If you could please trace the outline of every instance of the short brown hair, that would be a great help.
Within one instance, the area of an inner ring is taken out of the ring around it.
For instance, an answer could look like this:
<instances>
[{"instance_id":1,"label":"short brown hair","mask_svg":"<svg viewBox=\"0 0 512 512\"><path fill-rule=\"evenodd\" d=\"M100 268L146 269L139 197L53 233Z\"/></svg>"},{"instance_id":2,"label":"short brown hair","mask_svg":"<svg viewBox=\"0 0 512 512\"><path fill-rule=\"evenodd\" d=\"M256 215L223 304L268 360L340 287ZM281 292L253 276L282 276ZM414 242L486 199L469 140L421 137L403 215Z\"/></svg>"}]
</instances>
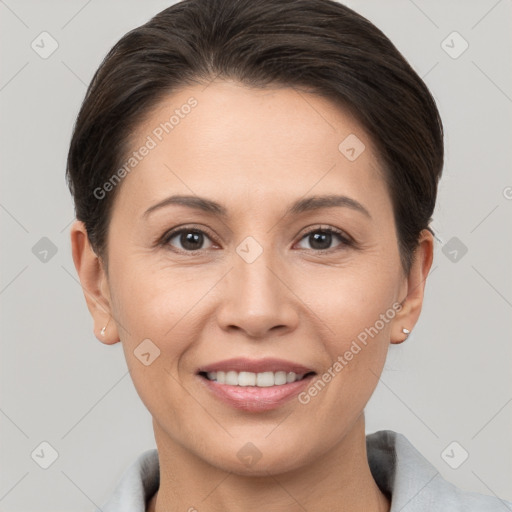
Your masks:
<instances>
[{"instance_id":1,"label":"short brown hair","mask_svg":"<svg viewBox=\"0 0 512 512\"><path fill-rule=\"evenodd\" d=\"M392 201L403 269L408 274L421 231L429 227L435 204L444 155L442 123L434 100L426 85L388 38L367 19L340 3L330 0L183 0L160 12L143 25L125 34L107 54L91 81L76 121L68 154L66 176L75 204L75 216L85 224L90 242L96 253L106 260L106 240L114 197L119 186L102 199L98 199L92 191L101 187L121 164L129 144L130 136L144 117L168 94L187 85L211 81L215 77L234 79L251 87L284 86L304 88L348 107L368 133L378 151Z\"/></svg>"}]
</instances>

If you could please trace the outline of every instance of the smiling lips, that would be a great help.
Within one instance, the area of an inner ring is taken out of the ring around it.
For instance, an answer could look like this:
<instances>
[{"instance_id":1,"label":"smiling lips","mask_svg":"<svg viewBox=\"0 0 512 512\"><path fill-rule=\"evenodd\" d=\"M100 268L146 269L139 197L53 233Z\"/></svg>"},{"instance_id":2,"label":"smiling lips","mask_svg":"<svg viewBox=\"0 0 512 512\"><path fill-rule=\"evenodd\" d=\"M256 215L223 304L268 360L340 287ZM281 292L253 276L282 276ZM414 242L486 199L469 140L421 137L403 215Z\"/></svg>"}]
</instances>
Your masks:
<instances>
[{"instance_id":1,"label":"smiling lips","mask_svg":"<svg viewBox=\"0 0 512 512\"><path fill-rule=\"evenodd\" d=\"M269 359L253 360L242 358L236 358L206 365L198 369L197 373L202 381L213 394L224 402L236 408L251 412L264 411L276 408L299 393L316 374L314 370L299 364L279 359Z\"/></svg>"}]
</instances>

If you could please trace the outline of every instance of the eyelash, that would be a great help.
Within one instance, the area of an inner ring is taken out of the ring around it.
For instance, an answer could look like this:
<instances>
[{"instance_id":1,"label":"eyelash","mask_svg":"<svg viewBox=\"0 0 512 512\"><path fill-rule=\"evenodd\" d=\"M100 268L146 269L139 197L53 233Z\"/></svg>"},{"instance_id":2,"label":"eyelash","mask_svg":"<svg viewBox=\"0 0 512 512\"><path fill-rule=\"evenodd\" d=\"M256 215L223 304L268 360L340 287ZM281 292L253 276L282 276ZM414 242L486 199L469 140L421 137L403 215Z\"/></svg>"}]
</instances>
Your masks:
<instances>
[{"instance_id":1,"label":"eyelash","mask_svg":"<svg viewBox=\"0 0 512 512\"><path fill-rule=\"evenodd\" d=\"M309 230L302 235L299 242L314 233L318 233L336 235L341 243L339 246L328 249L302 249L300 250L311 251L318 254L322 254L334 252L341 250L345 247L356 247L356 242L342 231L332 227L324 227L318 226ZM183 233L193 233L205 235L215 243L218 243L213 236L206 231L192 226L184 226L165 233L159 240L156 245L164 247L171 247L169 243L171 239ZM199 254L205 251L207 249L191 250L185 250L174 248L170 248L175 252L183 254Z\"/></svg>"}]
</instances>

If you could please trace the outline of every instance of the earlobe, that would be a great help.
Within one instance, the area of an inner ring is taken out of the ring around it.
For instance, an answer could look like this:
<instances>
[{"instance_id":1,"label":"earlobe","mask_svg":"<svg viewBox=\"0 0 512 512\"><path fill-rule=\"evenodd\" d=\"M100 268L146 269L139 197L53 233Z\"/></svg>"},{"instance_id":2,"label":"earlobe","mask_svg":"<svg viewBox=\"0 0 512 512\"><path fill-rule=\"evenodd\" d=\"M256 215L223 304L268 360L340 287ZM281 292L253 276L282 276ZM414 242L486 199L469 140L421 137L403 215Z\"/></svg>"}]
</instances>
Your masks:
<instances>
[{"instance_id":1,"label":"earlobe","mask_svg":"<svg viewBox=\"0 0 512 512\"><path fill-rule=\"evenodd\" d=\"M420 235L409 274L406 281L406 297L403 301L401 310L397 314L394 320L394 331L391 336L391 343L395 344L399 344L403 342L408 338L420 315L423 303L426 281L433 261L434 239L432 233L425 228Z\"/></svg>"},{"instance_id":2,"label":"earlobe","mask_svg":"<svg viewBox=\"0 0 512 512\"><path fill-rule=\"evenodd\" d=\"M73 223L70 232L73 261L78 274L88 309L93 319L94 325L94 332L97 339L106 344L113 344L119 341L117 330L115 322L109 323L112 315L110 295L107 277L101 261L92 249L84 223L78 220Z\"/></svg>"}]
</instances>

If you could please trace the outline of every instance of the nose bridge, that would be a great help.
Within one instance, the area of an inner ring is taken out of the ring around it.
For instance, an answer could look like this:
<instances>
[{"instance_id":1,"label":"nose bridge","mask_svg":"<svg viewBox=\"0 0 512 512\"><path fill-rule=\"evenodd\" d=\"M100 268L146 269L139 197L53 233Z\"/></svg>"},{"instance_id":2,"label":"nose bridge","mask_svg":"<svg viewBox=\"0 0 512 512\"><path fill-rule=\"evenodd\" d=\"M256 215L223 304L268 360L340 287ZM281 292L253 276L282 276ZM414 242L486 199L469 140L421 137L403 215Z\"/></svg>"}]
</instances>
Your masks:
<instances>
[{"instance_id":1,"label":"nose bridge","mask_svg":"<svg viewBox=\"0 0 512 512\"><path fill-rule=\"evenodd\" d=\"M280 265L276 265L277 257L271 244L267 242L265 248L252 236L247 238L238 245L234 259L234 274L233 279L237 279L238 285L237 287L243 296L251 299L251 301L256 301L254 307L259 302L268 307L273 300L280 294L279 283L275 273ZM274 272L270 271L274 268Z\"/></svg>"},{"instance_id":2,"label":"nose bridge","mask_svg":"<svg viewBox=\"0 0 512 512\"><path fill-rule=\"evenodd\" d=\"M264 336L269 330L278 326L291 328L295 326L298 316L290 297L290 293L279 277L283 270L279 257L272 249L272 245L269 241L271 237L266 238L268 246L264 246L254 237L248 236L236 247L233 256L232 269L226 277L225 290L220 311L218 317L224 328L235 326L245 331L249 336Z\"/></svg>"}]
</instances>

